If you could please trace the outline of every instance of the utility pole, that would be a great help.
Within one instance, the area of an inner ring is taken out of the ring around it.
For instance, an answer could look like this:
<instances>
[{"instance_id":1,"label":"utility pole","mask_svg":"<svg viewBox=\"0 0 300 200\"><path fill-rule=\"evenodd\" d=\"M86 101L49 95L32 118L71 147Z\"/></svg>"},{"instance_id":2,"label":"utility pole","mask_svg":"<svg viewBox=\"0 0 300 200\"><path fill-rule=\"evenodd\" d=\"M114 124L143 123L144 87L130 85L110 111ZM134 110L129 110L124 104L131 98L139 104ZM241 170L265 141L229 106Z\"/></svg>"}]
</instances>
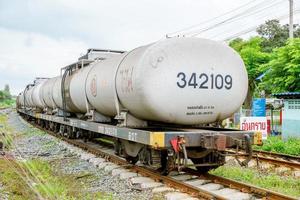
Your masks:
<instances>
[{"instance_id":1,"label":"utility pole","mask_svg":"<svg viewBox=\"0 0 300 200\"><path fill-rule=\"evenodd\" d=\"M289 0L289 38L293 38L293 0Z\"/></svg>"}]
</instances>

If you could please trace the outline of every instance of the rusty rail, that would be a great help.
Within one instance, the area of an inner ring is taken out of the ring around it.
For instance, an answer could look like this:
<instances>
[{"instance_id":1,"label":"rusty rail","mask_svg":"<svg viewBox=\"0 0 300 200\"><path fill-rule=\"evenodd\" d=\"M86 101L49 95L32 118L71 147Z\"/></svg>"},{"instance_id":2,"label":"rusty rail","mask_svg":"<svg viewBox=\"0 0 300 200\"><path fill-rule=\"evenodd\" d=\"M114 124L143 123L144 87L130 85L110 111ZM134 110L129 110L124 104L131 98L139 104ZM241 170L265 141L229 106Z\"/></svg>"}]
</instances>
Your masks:
<instances>
[{"instance_id":1,"label":"rusty rail","mask_svg":"<svg viewBox=\"0 0 300 200\"><path fill-rule=\"evenodd\" d=\"M279 153L266 151L258 150L253 150L253 152L260 154L269 156L273 156L281 158L287 160L292 160L300 162L300 156L296 156L287 154L283 154Z\"/></svg>"},{"instance_id":2,"label":"rusty rail","mask_svg":"<svg viewBox=\"0 0 300 200\"><path fill-rule=\"evenodd\" d=\"M36 125L34 126L38 128L43 131L44 131L53 136L63 140L64 141L68 143L78 147L91 153L98 156L103 157L107 160L116 164L124 166L130 166L130 170L141 174L150 177L155 180L163 183L169 186L196 197L207 199L225 200L226 198L223 197L201 189L185 183L172 178L167 176L163 176L158 172L148 168L140 166L134 165L129 164L126 160L115 155L109 154L105 152L104 152L99 148L102 146L97 147L89 145L91 143L86 143L82 141L78 140L68 139L64 137L60 136L56 134L51 131L44 129L41 127Z\"/></svg>"},{"instance_id":3,"label":"rusty rail","mask_svg":"<svg viewBox=\"0 0 300 200\"><path fill-rule=\"evenodd\" d=\"M247 184L233 180L222 177L209 174L205 174L204 177L215 182L226 186L232 188L238 189L242 191L243 192L254 194L261 196L267 199L286 200L297 200L297 198L292 197L282 194L270 190L264 189L256 186L250 185L252 184Z\"/></svg>"},{"instance_id":4,"label":"rusty rail","mask_svg":"<svg viewBox=\"0 0 300 200\"><path fill-rule=\"evenodd\" d=\"M253 154L253 159L255 159L259 161L266 162L272 164L276 166L284 166L289 168L300 169L300 157L283 154L280 154L271 152L259 151L253 151L257 154ZM244 153L238 153L237 157L238 156L241 157L245 157L248 156ZM230 153L234 153L234 150L225 150ZM281 159L279 159L267 157L264 156L271 156L279 158ZM235 156L233 155L228 155L231 156Z\"/></svg>"},{"instance_id":5,"label":"rusty rail","mask_svg":"<svg viewBox=\"0 0 300 200\"><path fill-rule=\"evenodd\" d=\"M188 169L183 170L190 174L199 176L199 177L212 181L212 182L226 186L230 188L240 190L241 192L248 193L256 195L260 197L265 197L262 199L281 200L297 200L298 198L293 197L283 194L269 190L262 188L249 184L241 182L235 180L222 177L210 174L203 174L199 175L199 174L200 173L193 169L188 168L190 169Z\"/></svg>"}]
</instances>

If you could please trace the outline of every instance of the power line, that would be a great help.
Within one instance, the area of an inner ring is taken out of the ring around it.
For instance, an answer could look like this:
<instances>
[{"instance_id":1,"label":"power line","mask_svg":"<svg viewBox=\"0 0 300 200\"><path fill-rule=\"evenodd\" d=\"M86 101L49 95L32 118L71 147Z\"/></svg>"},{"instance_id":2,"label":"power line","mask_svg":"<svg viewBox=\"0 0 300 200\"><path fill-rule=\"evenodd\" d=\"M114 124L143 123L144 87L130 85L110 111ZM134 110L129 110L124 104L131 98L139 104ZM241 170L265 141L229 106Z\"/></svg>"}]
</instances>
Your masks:
<instances>
[{"instance_id":1,"label":"power line","mask_svg":"<svg viewBox=\"0 0 300 200\"><path fill-rule=\"evenodd\" d=\"M207 31L215 28L219 26L224 25L228 23L231 23L239 19L240 19L251 16L252 15L258 13L283 2L285 0L281 0L278 2L276 2L266 7L260 7L259 9L255 9L259 6L257 5L246 10L241 13L235 15L218 23L205 28L203 28L199 30L187 33L185 35L195 36Z\"/></svg>"},{"instance_id":2,"label":"power line","mask_svg":"<svg viewBox=\"0 0 300 200\"><path fill-rule=\"evenodd\" d=\"M251 32L255 30L256 30L257 26L258 25L251 27L247 29L237 33L222 40L224 41L228 41L240 36ZM285 19L289 17L289 14L286 14L286 15L278 17L277 19L280 20ZM295 10L294 14L296 14L300 13L300 10Z\"/></svg>"},{"instance_id":3,"label":"power line","mask_svg":"<svg viewBox=\"0 0 300 200\"><path fill-rule=\"evenodd\" d=\"M233 9L220 15L216 17L211 18L207 20L201 22L195 25L194 25L181 29L177 31L173 32L167 34L168 36L188 30L196 27L207 23L215 20L219 18L227 15L240 9L249 5L253 3L258 0L254 0L252 1L247 2L249 3L244 4Z\"/></svg>"},{"instance_id":4,"label":"power line","mask_svg":"<svg viewBox=\"0 0 300 200\"><path fill-rule=\"evenodd\" d=\"M261 19L265 18L269 18L270 17L270 13L259 13L261 14L255 17ZM216 37L216 36L223 35L223 34L228 32L229 31L225 30L220 32L216 34L215 34L209 38L213 38L212 39ZM279 13L281 11L286 11L286 9L282 9L278 10L277 8L276 12ZM256 22L254 26L252 26L250 27L255 27L259 24L257 23ZM275 17L271 17L273 18L277 18L279 16L273 16ZM234 28L230 27L231 30ZM261 15L262 14L264 15Z\"/></svg>"}]
</instances>

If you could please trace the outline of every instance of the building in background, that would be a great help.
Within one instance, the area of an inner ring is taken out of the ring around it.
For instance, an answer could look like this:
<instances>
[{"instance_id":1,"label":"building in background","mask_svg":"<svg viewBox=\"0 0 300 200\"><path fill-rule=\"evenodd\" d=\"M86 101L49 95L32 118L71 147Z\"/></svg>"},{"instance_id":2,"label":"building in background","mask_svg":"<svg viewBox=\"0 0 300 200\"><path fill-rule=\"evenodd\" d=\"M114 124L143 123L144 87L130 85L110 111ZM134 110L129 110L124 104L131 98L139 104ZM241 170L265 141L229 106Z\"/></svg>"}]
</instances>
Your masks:
<instances>
[{"instance_id":1,"label":"building in background","mask_svg":"<svg viewBox=\"0 0 300 200\"><path fill-rule=\"evenodd\" d=\"M300 138L300 92L285 92L287 93L283 93L273 94L273 96L279 99L283 99L284 106L282 109L282 137L283 139L287 139L289 137L296 137Z\"/></svg>"}]
</instances>

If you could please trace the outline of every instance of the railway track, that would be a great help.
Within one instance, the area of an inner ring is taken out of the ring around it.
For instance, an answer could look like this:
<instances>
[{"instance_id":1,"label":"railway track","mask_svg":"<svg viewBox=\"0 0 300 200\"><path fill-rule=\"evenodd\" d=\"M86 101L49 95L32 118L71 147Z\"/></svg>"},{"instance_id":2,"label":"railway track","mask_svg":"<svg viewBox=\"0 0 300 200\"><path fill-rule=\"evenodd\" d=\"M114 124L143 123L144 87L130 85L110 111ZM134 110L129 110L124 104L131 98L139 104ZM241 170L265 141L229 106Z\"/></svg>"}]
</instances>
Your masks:
<instances>
[{"instance_id":1,"label":"railway track","mask_svg":"<svg viewBox=\"0 0 300 200\"><path fill-rule=\"evenodd\" d=\"M78 147L97 156L105 158L109 161L127 168L131 171L136 172L142 175L153 179L164 184L201 199L213 199L217 200L232 199L263 199L286 200L296 200L297 198L292 197L244 183L221 177L208 174L199 174L196 170L189 168L183 171L184 172L169 176L163 176L158 172L152 169L147 168L143 166L129 164L126 160L113 154L113 150L106 145L104 146L95 142L70 139L60 136L53 132L40 127L36 127L52 135L59 138L68 143Z\"/></svg>"},{"instance_id":2,"label":"railway track","mask_svg":"<svg viewBox=\"0 0 300 200\"><path fill-rule=\"evenodd\" d=\"M282 166L293 169L298 170L300 170L300 158L299 156L295 156L284 154L282 154L271 152L257 150L253 150L253 159L254 159L258 162L264 162L277 166ZM238 157L246 157L246 156L245 152L241 151L238 152ZM236 151L229 149L225 150L229 153L233 153Z\"/></svg>"}]
</instances>

